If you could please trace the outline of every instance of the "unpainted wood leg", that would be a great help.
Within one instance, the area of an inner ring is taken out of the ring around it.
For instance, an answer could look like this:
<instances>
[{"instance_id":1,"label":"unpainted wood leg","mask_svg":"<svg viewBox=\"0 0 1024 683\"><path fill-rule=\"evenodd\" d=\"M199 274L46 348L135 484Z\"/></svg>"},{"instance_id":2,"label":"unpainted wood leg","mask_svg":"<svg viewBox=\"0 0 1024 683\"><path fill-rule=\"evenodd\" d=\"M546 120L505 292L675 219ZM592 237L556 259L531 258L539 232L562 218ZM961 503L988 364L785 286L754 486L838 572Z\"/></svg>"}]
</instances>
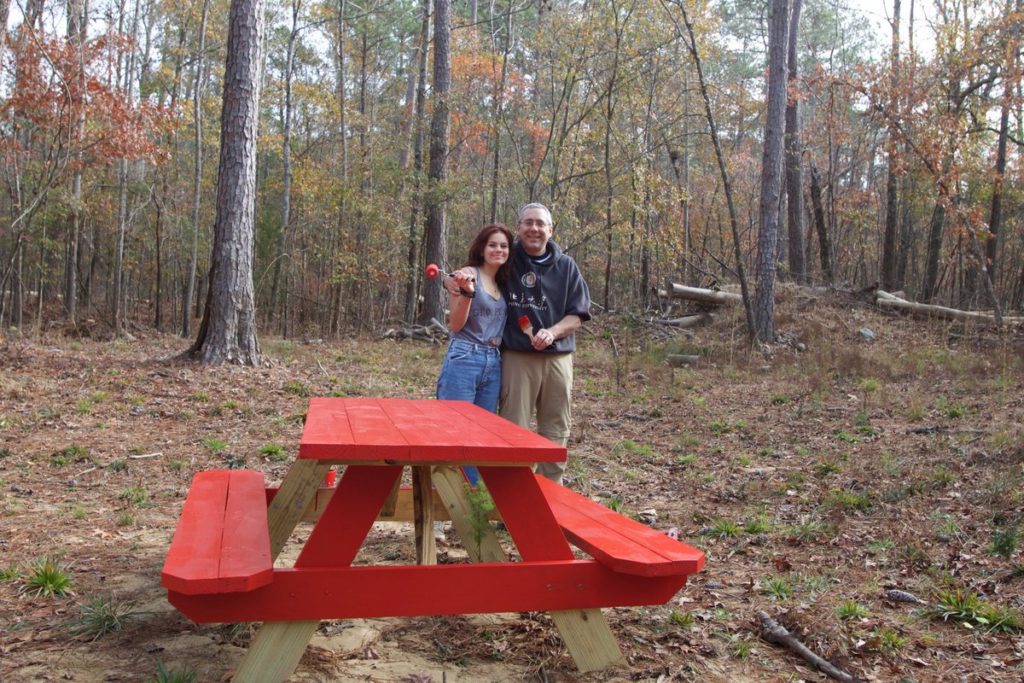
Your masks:
<instances>
[{"instance_id":1,"label":"unpainted wood leg","mask_svg":"<svg viewBox=\"0 0 1024 683\"><path fill-rule=\"evenodd\" d=\"M268 518L272 557L276 559L287 542L297 524L315 501L319 485L330 465L317 460L296 460L290 468L277 493L268 507Z\"/></svg>"},{"instance_id":2,"label":"unpainted wood leg","mask_svg":"<svg viewBox=\"0 0 1024 683\"><path fill-rule=\"evenodd\" d=\"M577 610L553 611L549 613L578 669L582 672L597 671L613 666L622 665L625 661L617 642L604 615L599 608Z\"/></svg>"},{"instance_id":3,"label":"unpainted wood leg","mask_svg":"<svg viewBox=\"0 0 1024 683\"><path fill-rule=\"evenodd\" d=\"M435 467L432 480L438 494L444 504L457 532L471 560L475 562L507 562L507 557L498 540L497 535L487 520L473 521L472 507L466 491L466 482L459 468L449 466Z\"/></svg>"},{"instance_id":4,"label":"unpainted wood leg","mask_svg":"<svg viewBox=\"0 0 1024 683\"><path fill-rule=\"evenodd\" d=\"M431 477L431 466L414 466L412 470L413 476L414 520L417 563L421 565L433 565L437 564L436 555L436 544L433 532L433 497Z\"/></svg>"},{"instance_id":5,"label":"unpainted wood leg","mask_svg":"<svg viewBox=\"0 0 1024 683\"><path fill-rule=\"evenodd\" d=\"M233 678L234 683L280 683L285 681L291 676L298 664L312 636L318 627L320 621L291 621L287 622L266 622L261 626Z\"/></svg>"}]
</instances>

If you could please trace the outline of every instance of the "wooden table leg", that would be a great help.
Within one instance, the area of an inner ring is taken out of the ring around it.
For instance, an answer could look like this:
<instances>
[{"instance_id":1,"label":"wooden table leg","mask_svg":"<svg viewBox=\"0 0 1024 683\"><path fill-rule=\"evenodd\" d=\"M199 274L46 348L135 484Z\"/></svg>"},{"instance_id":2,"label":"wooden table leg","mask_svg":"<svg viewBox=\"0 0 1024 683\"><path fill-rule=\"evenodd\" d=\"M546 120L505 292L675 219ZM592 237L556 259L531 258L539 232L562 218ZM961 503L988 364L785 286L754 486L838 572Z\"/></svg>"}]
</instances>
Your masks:
<instances>
[{"instance_id":1,"label":"wooden table leg","mask_svg":"<svg viewBox=\"0 0 1024 683\"><path fill-rule=\"evenodd\" d=\"M413 466L414 527L417 563L421 565L433 565L437 564L436 555L436 543L433 531L433 498L430 466Z\"/></svg>"},{"instance_id":2,"label":"wooden table leg","mask_svg":"<svg viewBox=\"0 0 1024 683\"><path fill-rule=\"evenodd\" d=\"M523 467L480 467L480 471L523 559L533 561L573 559L573 554L530 469ZM599 608L549 612L571 656L581 672L599 670L624 663L624 658L607 621Z\"/></svg>"},{"instance_id":3,"label":"wooden table leg","mask_svg":"<svg viewBox=\"0 0 1024 683\"><path fill-rule=\"evenodd\" d=\"M330 465L317 460L300 460L294 462L269 506L268 515L272 557L276 559L309 506L314 503L319 485Z\"/></svg>"},{"instance_id":4,"label":"wooden table leg","mask_svg":"<svg viewBox=\"0 0 1024 683\"><path fill-rule=\"evenodd\" d=\"M265 622L257 633L232 680L236 683L276 683L283 682L290 678L305 651L309 641L319 625L319 621L297 621L293 622Z\"/></svg>"},{"instance_id":5,"label":"wooden table leg","mask_svg":"<svg viewBox=\"0 0 1024 683\"><path fill-rule=\"evenodd\" d=\"M466 491L466 481L460 469L449 466L434 467L432 479L437 492L446 507L455 529L468 553L470 560L476 562L507 562L507 557L499 542L494 529L486 519L474 521L472 505Z\"/></svg>"},{"instance_id":6,"label":"wooden table leg","mask_svg":"<svg viewBox=\"0 0 1024 683\"><path fill-rule=\"evenodd\" d=\"M266 622L261 625L249 649L241 661L233 681L273 682L285 681L291 676L318 625L319 621L303 621L299 622ZM268 508L268 517L272 557L276 559L309 506L314 503L319 485L330 465L316 460L300 460L293 463L280 488Z\"/></svg>"}]
</instances>

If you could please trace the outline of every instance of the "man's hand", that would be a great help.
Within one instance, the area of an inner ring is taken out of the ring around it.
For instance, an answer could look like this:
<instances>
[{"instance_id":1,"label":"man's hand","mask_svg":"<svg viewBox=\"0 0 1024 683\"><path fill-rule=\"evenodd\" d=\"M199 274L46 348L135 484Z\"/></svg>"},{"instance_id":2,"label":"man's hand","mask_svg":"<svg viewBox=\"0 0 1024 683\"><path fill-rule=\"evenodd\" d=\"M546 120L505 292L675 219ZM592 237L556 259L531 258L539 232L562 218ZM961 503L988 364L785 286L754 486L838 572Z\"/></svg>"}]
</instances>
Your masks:
<instances>
[{"instance_id":1,"label":"man's hand","mask_svg":"<svg viewBox=\"0 0 1024 683\"><path fill-rule=\"evenodd\" d=\"M553 332L550 329L544 328L534 333L532 340L532 345L535 350L540 351L544 350L555 342L556 338Z\"/></svg>"}]
</instances>

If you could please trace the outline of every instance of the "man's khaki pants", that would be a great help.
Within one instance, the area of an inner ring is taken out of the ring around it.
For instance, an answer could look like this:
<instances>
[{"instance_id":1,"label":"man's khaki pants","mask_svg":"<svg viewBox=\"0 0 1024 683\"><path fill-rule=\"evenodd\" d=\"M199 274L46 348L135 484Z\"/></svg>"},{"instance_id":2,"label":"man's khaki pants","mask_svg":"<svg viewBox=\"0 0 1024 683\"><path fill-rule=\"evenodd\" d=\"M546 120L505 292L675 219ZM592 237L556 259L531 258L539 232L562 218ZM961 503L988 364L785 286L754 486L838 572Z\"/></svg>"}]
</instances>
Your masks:
<instances>
[{"instance_id":1,"label":"man's khaki pants","mask_svg":"<svg viewBox=\"0 0 1024 683\"><path fill-rule=\"evenodd\" d=\"M537 433L562 446L567 445L571 422L571 393L573 378L572 353L551 353L502 351L502 370L499 415L527 429L531 428L531 417L536 415ZM535 468L537 472L557 483L561 483L566 463L538 463Z\"/></svg>"}]
</instances>

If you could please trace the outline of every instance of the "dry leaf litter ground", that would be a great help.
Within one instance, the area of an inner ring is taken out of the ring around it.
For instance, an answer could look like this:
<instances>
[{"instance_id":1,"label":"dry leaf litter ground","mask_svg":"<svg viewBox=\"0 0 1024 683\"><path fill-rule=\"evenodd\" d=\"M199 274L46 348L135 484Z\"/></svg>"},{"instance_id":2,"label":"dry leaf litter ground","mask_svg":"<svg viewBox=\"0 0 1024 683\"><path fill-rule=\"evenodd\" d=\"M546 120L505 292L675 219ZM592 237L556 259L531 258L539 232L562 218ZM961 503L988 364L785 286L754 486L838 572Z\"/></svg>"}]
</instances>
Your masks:
<instances>
[{"instance_id":1,"label":"dry leaf litter ground","mask_svg":"<svg viewBox=\"0 0 1024 683\"><path fill-rule=\"evenodd\" d=\"M739 311L725 312L713 325L686 336L639 319L607 315L588 324L578 344L571 487L702 548L708 567L665 606L606 610L628 663L618 670L579 675L544 613L323 622L293 681L818 681L826 678L790 652L761 640L756 614L763 609L817 653L861 679L883 681L1024 681L1024 639L1019 628L1024 600L1024 566L1018 538L1024 531L1024 377L1021 338L883 315L857 299L782 291L776 315L786 342L763 354L746 351ZM160 568L193 473L215 467L254 467L279 482L295 454L309 395L430 397L444 350L418 342L360 338L333 343L263 339L267 368L203 367L174 360L188 343L171 335L112 340L49 335L39 340L6 339L0 354L0 681L150 681L163 669L181 680L227 680L254 632L250 625L194 626L169 606L159 583ZM356 563L406 563L414 558L409 526L377 525ZM29 588L35 566L47 557L70 574L69 594L37 596ZM669 352L701 355L696 367L672 369L664 363ZM452 537L439 548L444 562L465 562L465 554ZM90 605L122 620L86 619ZM122 627L93 639L97 623ZM893 589L909 592L925 602L904 602Z\"/></svg>"}]
</instances>

